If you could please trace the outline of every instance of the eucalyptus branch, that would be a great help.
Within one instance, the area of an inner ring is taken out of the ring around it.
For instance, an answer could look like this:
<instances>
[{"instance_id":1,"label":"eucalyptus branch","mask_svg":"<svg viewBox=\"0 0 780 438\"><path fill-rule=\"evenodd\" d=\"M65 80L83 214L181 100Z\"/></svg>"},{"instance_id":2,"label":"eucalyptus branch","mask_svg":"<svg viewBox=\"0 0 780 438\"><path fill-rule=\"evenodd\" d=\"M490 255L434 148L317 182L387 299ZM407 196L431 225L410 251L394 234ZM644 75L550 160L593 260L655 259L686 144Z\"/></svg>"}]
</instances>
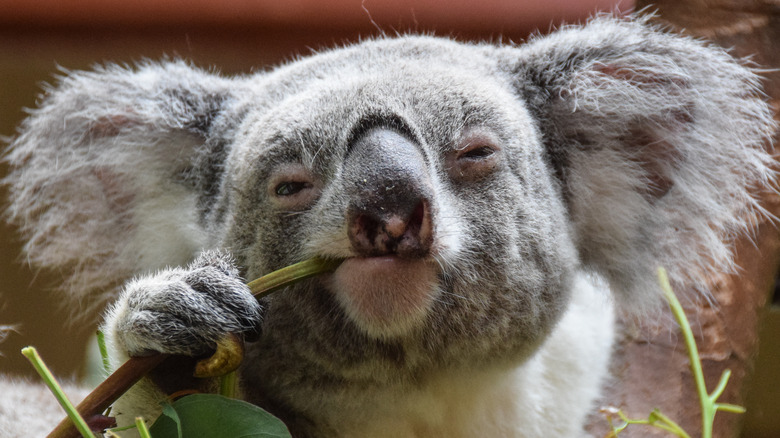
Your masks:
<instances>
[{"instance_id":1,"label":"eucalyptus branch","mask_svg":"<svg viewBox=\"0 0 780 438\"><path fill-rule=\"evenodd\" d=\"M115 401L146 374L158 365L168 356L164 354L156 354L149 356L131 358L109 376L78 405L76 409L83 418L90 418L103 412ZM78 436L70 418L64 418L48 436L50 438L72 438Z\"/></svg>"},{"instance_id":2,"label":"eucalyptus branch","mask_svg":"<svg viewBox=\"0 0 780 438\"><path fill-rule=\"evenodd\" d=\"M248 283L247 285L254 296L260 299L278 290L304 279L324 273L333 271L342 263L343 259L326 259L314 257L278 270L261 277Z\"/></svg>"},{"instance_id":3,"label":"eucalyptus branch","mask_svg":"<svg viewBox=\"0 0 780 438\"><path fill-rule=\"evenodd\" d=\"M81 402L76 409L84 418L90 418L101 413L145 375L157 366L168 356L164 354L156 354L145 357L132 357L113 373ZM273 272L248 283L251 293L259 299L303 279L335 270L340 264L342 260L325 259L315 257L289 266ZM79 436L78 432L69 418L64 418L49 436L49 438L74 438ZM232 384L235 388L235 382L223 382L221 384L225 391L231 391L227 388ZM231 342L227 342L228 348L233 348ZM207 368L209 359L204 359L206 363ZM223 353L217 352L215 356Z\"/></svg>"}]
</instances>

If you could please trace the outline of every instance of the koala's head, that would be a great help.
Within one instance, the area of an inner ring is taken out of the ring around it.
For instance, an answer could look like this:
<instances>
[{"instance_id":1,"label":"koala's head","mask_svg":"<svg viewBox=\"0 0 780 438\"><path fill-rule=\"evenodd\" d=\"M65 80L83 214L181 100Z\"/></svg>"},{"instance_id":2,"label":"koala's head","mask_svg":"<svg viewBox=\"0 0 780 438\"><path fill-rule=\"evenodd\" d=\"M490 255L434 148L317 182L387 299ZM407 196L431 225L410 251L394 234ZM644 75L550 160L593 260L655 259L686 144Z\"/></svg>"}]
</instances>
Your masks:
<instances>
[{"instance_id":1,"label":"koala's head","mask_svg":"<svg viewBox=\"0 0 780 438\"><path fill-rule=\"evenodd\" d=\"M24 124L7 159L16 168L6 182L12 187L11 217L28 237L27 252L36 263L72 270L71 290L98 290L137 272L186 262L202 249L219 246L232 250L247 277L252 278L311 256L347 258L336 272L269 299L265 329L305 334L306 348L345 362L372 349L401 361L457 360L465 345L474 356L527 354L542 340L566 304L573 273L588 269L603 275L624 305L643 308L656 300L655 266L666 265L676 285L698 286L708 274L731 267L730 242L747 227L757 208L751 189L768 184L770 158L763 145L775 129L768 108L759 97L756 76L719 49L649 28L644 22L604 18L517 46L472 45L428 37L383 39L318 54L269 72L245 77L225 78L178 63L144 65L133 71L112 67L68 75Z\"/></svg>"},{"instance_id":2,"label":"koala's head","mask_svg":"<svg viewBox=\"0 0 780 438\"><path fill-rule=\"evenodd\" d=\"M566 298L568 276L577 265L566 210L545 155L538 125L513 88L510 75L499 75L494 50L429 38L408 38L371 42L287 68L267 78L258 79L252 90L255 96L241 108L248 114L238 127L226 168L227 189L213 202L225 204L229 225L225 242L235 253L250 278L315 255L348 259L330 278L322 280L336 308L321 312L307 308L306 315L319 315L327 321L343 310L348 320L370 336L383 339L406 335L428 325L431 330L442 330L451 312L490 313L495 306L517 315L521 324L544 333ZM270 90L283 90L276 99L256 105ZM272 300L301 300L300 295L288 294Z\"/></svg>"}]
</instances>

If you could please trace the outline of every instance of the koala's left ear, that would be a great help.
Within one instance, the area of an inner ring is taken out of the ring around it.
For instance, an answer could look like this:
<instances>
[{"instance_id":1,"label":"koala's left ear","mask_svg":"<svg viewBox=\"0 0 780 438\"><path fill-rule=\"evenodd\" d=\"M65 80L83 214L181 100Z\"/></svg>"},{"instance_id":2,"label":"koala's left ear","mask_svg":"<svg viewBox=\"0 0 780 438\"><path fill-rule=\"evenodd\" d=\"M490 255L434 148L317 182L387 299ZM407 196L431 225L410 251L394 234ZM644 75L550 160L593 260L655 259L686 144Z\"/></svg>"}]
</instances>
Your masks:
<instances>
[{"instance_id":1,"label":"koala's left ear","mask_svg":"<svg viewBox=\"0 0 780 438\"><path fill-rule=\"evenodd\" d=\"M702 287L710 273L733 269L732 244L736 236L749 230L761 210L754 192L773 183L773 160L767 150L776 125L759 89L759 77L722 50L693 39L666 33L650 26L646 19L628 20L600 17L581 27L570 27L517 48L505 49L505 68L511 72L519 94L537 119L549 160L559 179L583 263L603 274L626 305L634 308L654 301L659 292L655 275L656 266L664 266L677 286Z\"/></svg>"},{"instance_id":2,"label":"koala's left ear","mask_svg":"<svg viewBox=\"0 0 780 438\"><path fill-rule=\"evenodd\" d=\"M25 241L25 254L32 265L56 269L66 277L62 288L77 299L93 291L109 294L115 285L141 272L187 263L202 249L212 243L213 218L220 210L214 200L220 196L223 170L230 146L231 123L238 118L230 114L241 91L241 82L196 69L182 62L147 63L134 68L108 66L89 72L74 72L60 78L59 84L47 90L39 105L23 123L4 158L12 171L3 181L9 192L8 219L18 226Z\"/></svg>"}]
</instances>

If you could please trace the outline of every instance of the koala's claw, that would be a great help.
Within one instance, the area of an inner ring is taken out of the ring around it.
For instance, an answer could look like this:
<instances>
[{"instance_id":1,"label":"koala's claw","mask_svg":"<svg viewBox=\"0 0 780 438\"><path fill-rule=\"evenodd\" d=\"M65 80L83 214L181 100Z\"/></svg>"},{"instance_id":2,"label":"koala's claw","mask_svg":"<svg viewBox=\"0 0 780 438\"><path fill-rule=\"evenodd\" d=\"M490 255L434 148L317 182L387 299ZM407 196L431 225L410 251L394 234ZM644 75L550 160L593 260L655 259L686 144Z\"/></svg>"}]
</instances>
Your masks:
<instances>
[{"instance_id":1,"label":"koala's claw","mask_svg":"<svg viewBox=\"0 0 780 438\"><path fill-rule=\"evenodd\" d=\"M226 335L217 342L216 350L214 354L208 358L198 361L193 376L200 378L217 377L222 376L236 370L240 365L243 359L244 351L244 346L243 339L237 335L232 333Z\"/></svg>"},{"instance_id":2,"label":"koala's claw","mask_svg":"<svg viewBox=\"0 0 780 438\"><path fill-rule=\"evenodd\" d=\"M108 318L108 329L114 331L119 342L130 356L142 355L152 351L164 353L195 356L215 350L222 339L229 334L246 334L249 338L259 334L261 307L242 280L229 255L214 251L204 253L186 268L172 268L150 277L139 278L129 283ZM225 356L230 364L236 363L235 354Z\"/></svg>"}]
</instances>

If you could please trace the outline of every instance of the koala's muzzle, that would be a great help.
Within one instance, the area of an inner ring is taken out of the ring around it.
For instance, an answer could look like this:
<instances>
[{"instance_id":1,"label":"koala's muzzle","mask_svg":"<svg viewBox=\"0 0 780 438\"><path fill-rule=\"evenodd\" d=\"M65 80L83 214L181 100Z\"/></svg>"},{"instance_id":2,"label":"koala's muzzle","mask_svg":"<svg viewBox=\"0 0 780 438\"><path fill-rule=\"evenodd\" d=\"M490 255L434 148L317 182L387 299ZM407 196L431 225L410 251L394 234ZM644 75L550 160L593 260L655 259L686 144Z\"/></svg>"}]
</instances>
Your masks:
<instances>
[{"instance_id":1,"label":"koala's muzzle","mask_svg":"<svg viewBox=\"0 0 780 438\"><path fill-rule=\"evenodd\" d=\"M369 131L353 143L345 162L344 173L347 182L346 188L350 201L347 211L348 234L353 249L359 257L394 255L403 258L419 258L429 255L433 238L433 221L430 203L432 187L425 159L420 149L414 142L398 132L385 128L376 128Z\"/></svg>"},{"instance_id":2,"label":"koala's muzzle","mask_svg":"<svg viewBox=\"0 0 780 438\"><path fill-rule=\"evenodd\" d=\"M360 137L352 144L344 163L343 173L344 189L349 198L345 218L349 240L354 256L345 260L334 273L329 287L343 306L348 316L369 335L381 338L403 335L421 324L438 294L438 270L432 253L434 220L432 205L433 185L424 155L416 143L398 132L385 128L374 128Z\"/></svg>"}]
</instances>

